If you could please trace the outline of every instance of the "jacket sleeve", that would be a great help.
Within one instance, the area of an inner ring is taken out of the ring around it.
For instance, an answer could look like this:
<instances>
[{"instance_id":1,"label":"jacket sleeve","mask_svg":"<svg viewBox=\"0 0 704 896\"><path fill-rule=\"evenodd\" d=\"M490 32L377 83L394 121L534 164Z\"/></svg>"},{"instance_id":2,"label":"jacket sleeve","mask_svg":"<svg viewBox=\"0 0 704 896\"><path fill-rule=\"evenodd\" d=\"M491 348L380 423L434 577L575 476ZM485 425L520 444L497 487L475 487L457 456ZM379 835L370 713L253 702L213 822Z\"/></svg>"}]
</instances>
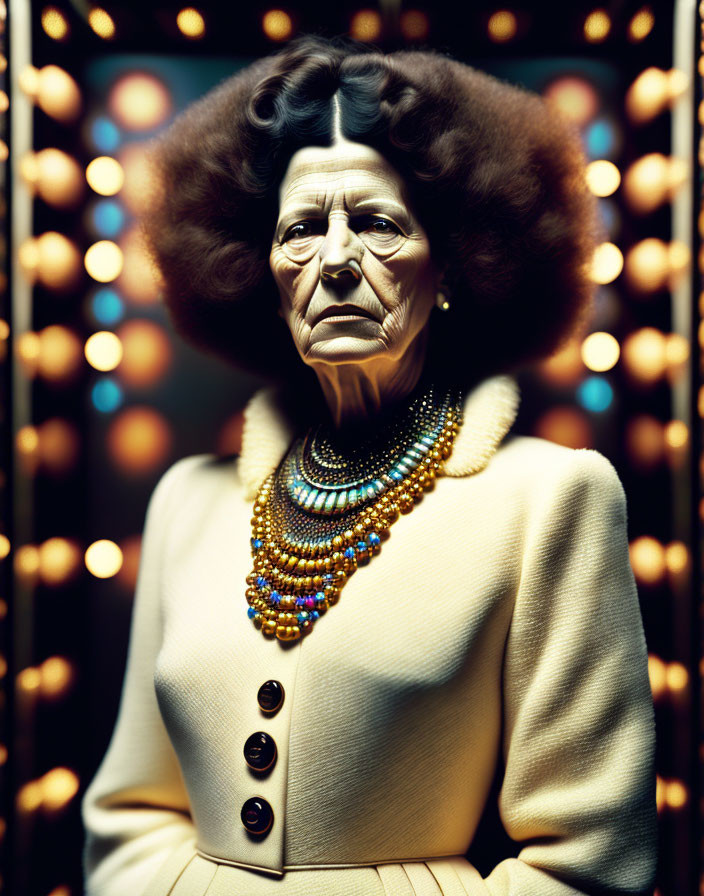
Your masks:
<instances>
[{"instance_id":1,"label":"jacket sleeve","mask_svg":"<svg viewBox=\"0 0 704 896\"><path fill-rule=\"evenodd\" d=\"M573 451L564 467L550 477L552 485L541 490L540 506L527 530L522 571L504 656L503 679L504 709L503 753L505 770L499 797L499 813L508 835L521 846L517 857L502 860L484 880L477 879L473 896L566 896L570 894L650 894L654 881L657 845L654 756L655 742L654 713L647 666L647 651L635 582L629 560L625 495L616 471L607 459L595 450Z\"/></svg>"},{"instance_id":2,"label":"jacket sleeve","mask_svg":"<svg viewBox=\"0 0 704 896\"><path fill-rule=\"evenodd\" d=\"M117 719L107 751L82 800L81 809L86 834L83 857L86 896L139 896L166 861L188 841L195 843L195 828L190 816L189 802L176 756L160 715L153 683L154 667L161 640L160 600L161 564L167 522L179 481L196 458L182 458L169 468L159 481L149 501L143 534L140 563L134 599L126 667Z\"/></svg>"}]
</instances>

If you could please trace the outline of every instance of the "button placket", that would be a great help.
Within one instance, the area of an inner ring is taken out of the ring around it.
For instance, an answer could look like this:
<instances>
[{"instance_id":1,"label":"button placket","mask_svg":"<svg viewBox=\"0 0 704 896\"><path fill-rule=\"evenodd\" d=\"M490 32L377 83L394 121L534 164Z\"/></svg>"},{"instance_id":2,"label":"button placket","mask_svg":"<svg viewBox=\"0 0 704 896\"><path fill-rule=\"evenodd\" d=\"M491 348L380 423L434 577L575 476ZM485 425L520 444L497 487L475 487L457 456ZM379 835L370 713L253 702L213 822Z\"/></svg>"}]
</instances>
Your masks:
<instances>
[{"instance_id":1,"label":"button placket","mask_svg":"<svg viewBox=\"0 0 704 896\"><path fill-rule=\"evenodd\" d=\"M278 754L275 740L268 732L258 731L250 735L245 742L243 751L246 764L255 773L262 776L271 772L275 766ZM250 834L263 837L271 830L274 820L274 813L271 804L261 796L253 796L245 801L241 810L242 824ZM278 680L270 679L260 686L257 696L257 701L262 712L271 717L282 707L285 697L283 685Z\"/></svg>"}]
</instances>

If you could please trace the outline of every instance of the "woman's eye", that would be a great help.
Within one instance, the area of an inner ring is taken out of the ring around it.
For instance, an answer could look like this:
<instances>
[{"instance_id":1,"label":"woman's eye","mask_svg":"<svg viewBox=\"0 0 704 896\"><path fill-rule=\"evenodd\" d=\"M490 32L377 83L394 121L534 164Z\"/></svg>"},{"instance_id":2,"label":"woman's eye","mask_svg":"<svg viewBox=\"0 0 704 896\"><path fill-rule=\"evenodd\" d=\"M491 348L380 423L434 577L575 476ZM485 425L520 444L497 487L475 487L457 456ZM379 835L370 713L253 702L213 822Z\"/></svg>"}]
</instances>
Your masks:
<instances>
[{"instance_id":1,"label":"woman's eye","mask_svg":"<svg viewBox=\"0 0 704 896\"><path fill-rule=\"evenodd\" d=\"M304 221L302 222L298 222L290 227L288 229L284 235L283 240L284 242L291 239L304 238L310 236L312 232L312 228L310 222Z\"/></svg>"},{"instance_id":2,"label":"woman's eye","mask_svg":"<svg viewBox=\"0 0 704 896\"><path fill-rule=\"evenodd\" d=\"M374 218L369 222L368 229L370 229L374 232L383 235L396 233L400 232L397 226L389 220L384 218Z\"/></svg>"}]
</instances>

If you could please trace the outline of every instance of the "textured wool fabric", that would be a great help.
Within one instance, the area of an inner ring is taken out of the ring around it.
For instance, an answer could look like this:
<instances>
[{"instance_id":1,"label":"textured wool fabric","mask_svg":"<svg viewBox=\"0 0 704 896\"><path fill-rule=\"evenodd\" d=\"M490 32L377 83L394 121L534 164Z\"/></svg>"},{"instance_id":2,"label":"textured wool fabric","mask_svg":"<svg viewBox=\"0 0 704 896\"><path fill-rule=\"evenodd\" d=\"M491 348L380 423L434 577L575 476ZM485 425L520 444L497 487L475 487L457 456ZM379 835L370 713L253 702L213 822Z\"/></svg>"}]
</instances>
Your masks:
<instances>
[{"instance_id":1,"label":"textured wool fabric","mask_svg":"<svg viewBox=\"0 0 704 896\"><path fill-rule=\"evenodd\" d=\"M511 376L484 379L468 396L449 472L410 514L397 520L380 554L348 580L340 599L302 640L286 645L264 638L246 615L245 578L251 568L249 540L252 492L280 460L292 434L273 392L255 395L247 410L241 458L203 454L180 459L161 478L149 502L121 703L111 742L84 799L86 896L419 896L563 896L594 893L645 894L652 888L656 862L655 731L644 634L628 553L625 494L612 464L595 450L572 450L538 438L508 434L518 406L518 387ZM500 820L521 851L501 861L484 879L465 857L482 814L499 759L505 766L499 797ZM243 743L255 731L267 731L277 743L278 757L271 774L259 779L244 762ZM275 815L272 830L259 842L250 837L239 820L242 805L251 795L268 799ZM270 677L281 681L286 695L281 711L269 718L259 709L256 691Z\"/></svg>"}]
</instances>

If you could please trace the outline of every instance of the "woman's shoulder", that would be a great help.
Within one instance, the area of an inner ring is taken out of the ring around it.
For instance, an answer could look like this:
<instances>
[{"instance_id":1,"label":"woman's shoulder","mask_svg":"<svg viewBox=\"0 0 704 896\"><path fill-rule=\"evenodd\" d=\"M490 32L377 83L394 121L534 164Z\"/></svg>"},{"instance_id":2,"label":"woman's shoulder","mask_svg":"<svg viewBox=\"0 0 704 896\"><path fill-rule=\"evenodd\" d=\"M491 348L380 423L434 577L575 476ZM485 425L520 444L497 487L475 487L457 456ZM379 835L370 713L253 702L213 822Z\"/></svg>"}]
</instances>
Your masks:
<instances>
[{"instance_id":1,"label":"woman's shoulder","mask_svg":"<svg viewBox=\"0 0 704 896\"><path fill-rule=\"evenodd\" d=\"M592 448L572 448L536 436L512 435L499 448L486 472L513 487L537 496L575 490L593 488L599 491L608 491L620 499L624 498L623 486L613 463L601 452Z\"/></svg>"},{"instance_id":2,"label":"woman's shoulder","mask_svg":"<svg viewBox=\"0 0 704 896\"><path fill-rule=\"evenodd\" d=\"M175 461L162 473L152 493L151 503L167 504L180 504L186 499L194 498L200 495L206 496L215 491L221 493L225 485L235 490L239 487L238 454L221 455L213 453L201 453L185 456Z\"/></svg>"}]
</instances>

